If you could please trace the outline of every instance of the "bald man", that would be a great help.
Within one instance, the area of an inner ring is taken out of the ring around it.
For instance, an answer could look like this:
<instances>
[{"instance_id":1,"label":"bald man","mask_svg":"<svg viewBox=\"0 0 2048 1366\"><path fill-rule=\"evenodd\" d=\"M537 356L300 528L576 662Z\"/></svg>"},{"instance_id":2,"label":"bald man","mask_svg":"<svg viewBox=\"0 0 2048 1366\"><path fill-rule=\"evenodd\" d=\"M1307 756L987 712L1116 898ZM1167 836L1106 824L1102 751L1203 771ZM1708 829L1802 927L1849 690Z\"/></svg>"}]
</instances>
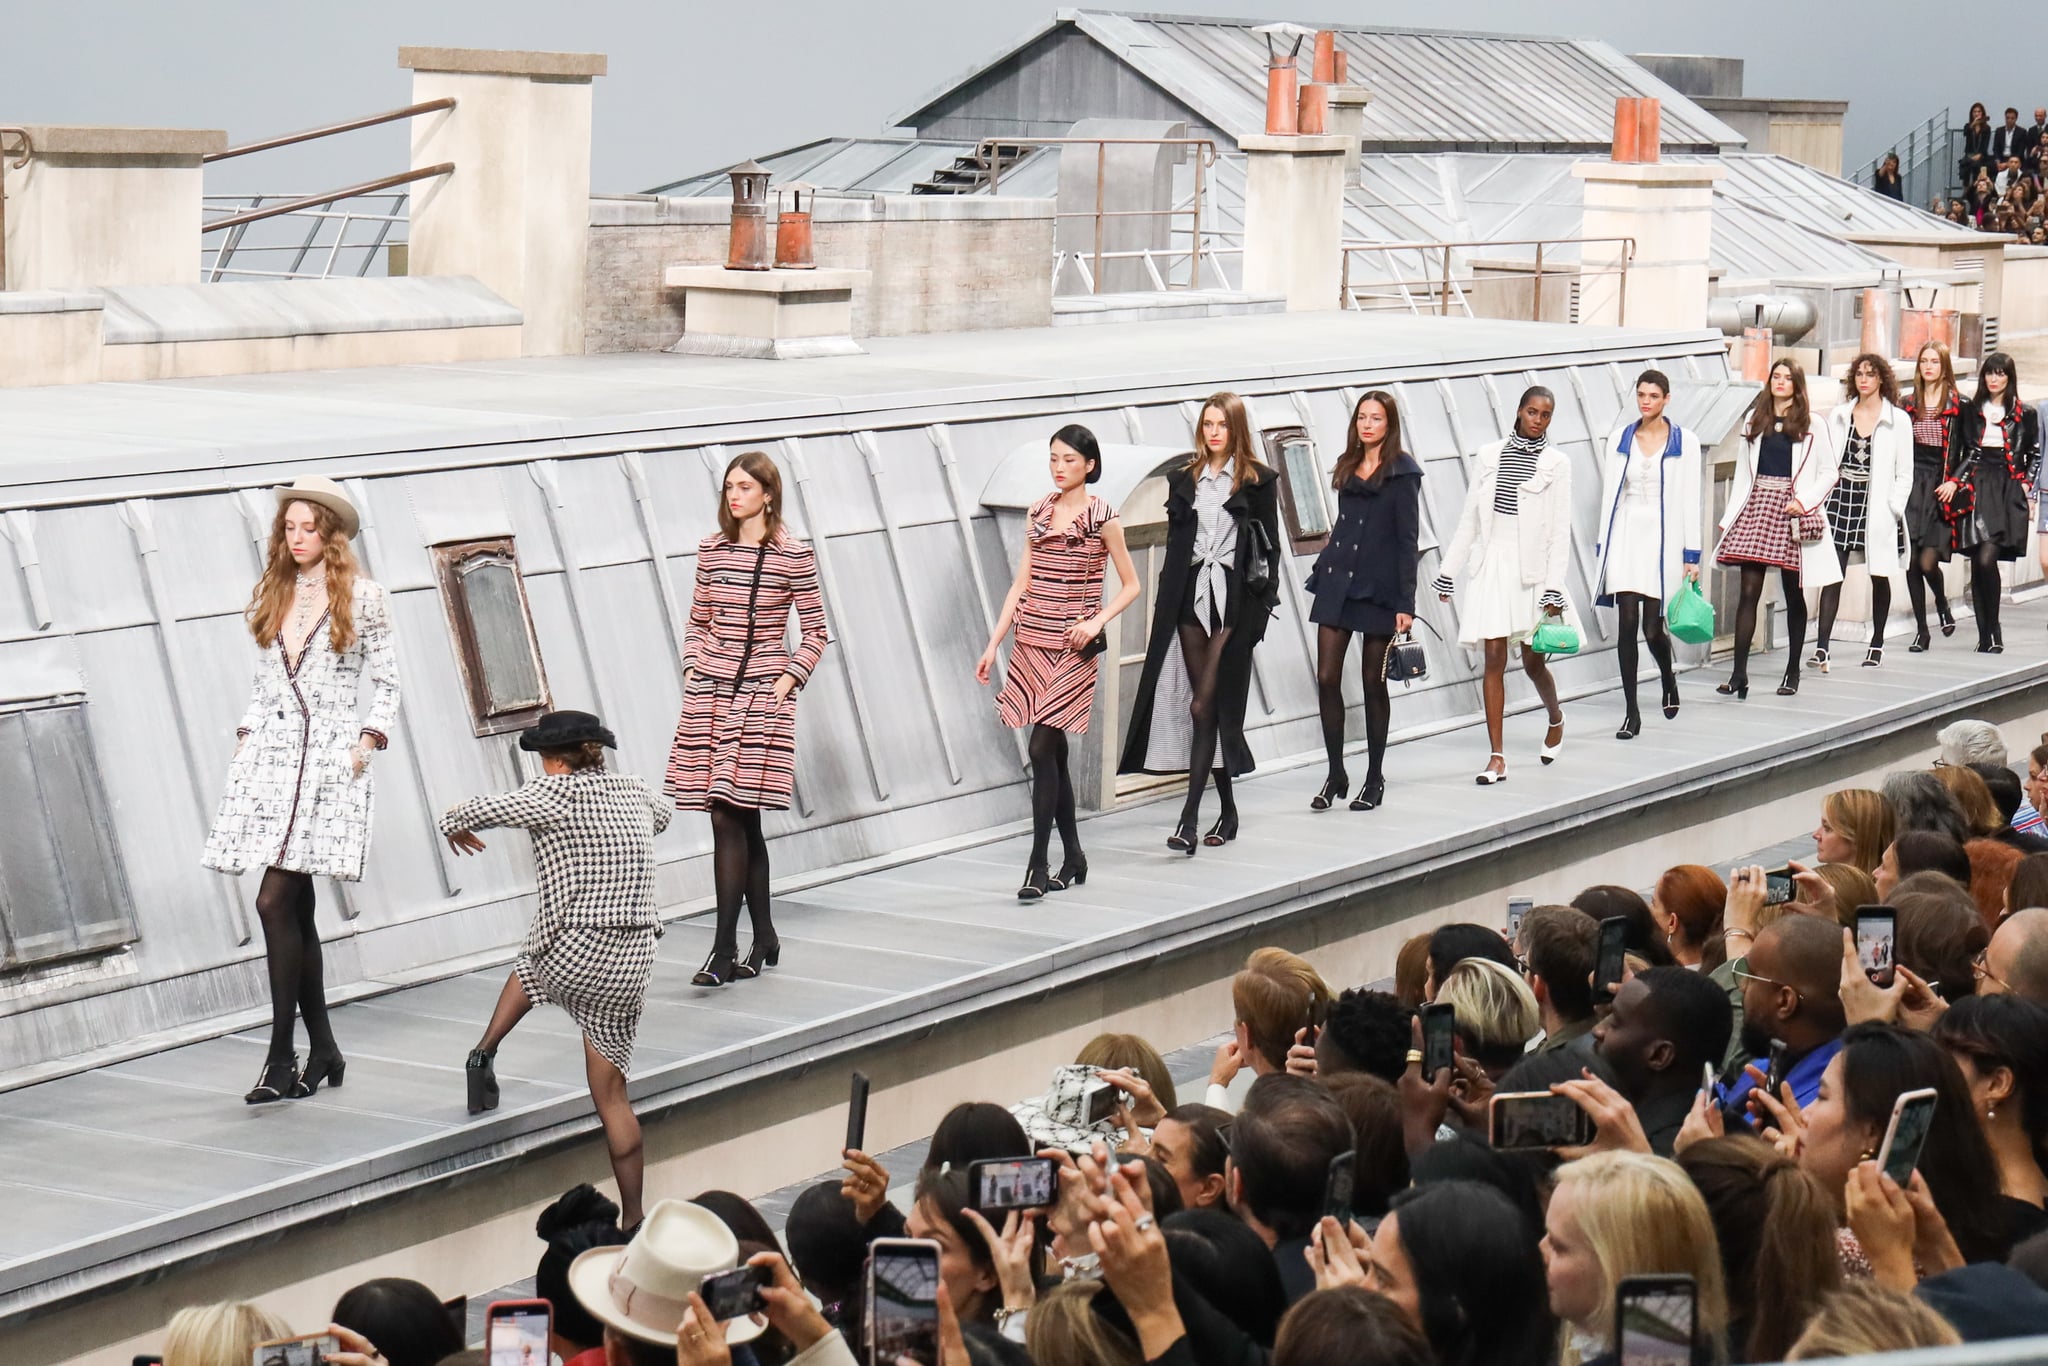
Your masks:
<instances>
[{"instance_id":1,"label":"bald man","mask_svg":"<svg viewBox=\"0 0 2048 1366\"><path fill-rule=\"evenodd\" d=\"M1976 968L1978 994L2013 994L2048 1006L2048 909L2030 908L2011 913L1998 927Z\"/></svg>"},{"instance_id":2,"label":"bald man","mask_svg":"<svg viewBox=\"0 0 2048 1366\"><path fill-rule=\"evenodd\" d=\"M1781 1039L1786 1046L1784 1081L1801 1107L1814 1103L1823 1070L1839 1050L1845 1019L1838 992L1842 955L1841 927L1835 920L1800 914L1787 915L1758 932L1737 979L1742 989L1742 1043L1751 1061L1764 1069L1772 1041ZM1722 1104L1733 1116L1743 1113L1753 1081L1746 1070L1717 1090Z\"/></svg>"}]
</instances>

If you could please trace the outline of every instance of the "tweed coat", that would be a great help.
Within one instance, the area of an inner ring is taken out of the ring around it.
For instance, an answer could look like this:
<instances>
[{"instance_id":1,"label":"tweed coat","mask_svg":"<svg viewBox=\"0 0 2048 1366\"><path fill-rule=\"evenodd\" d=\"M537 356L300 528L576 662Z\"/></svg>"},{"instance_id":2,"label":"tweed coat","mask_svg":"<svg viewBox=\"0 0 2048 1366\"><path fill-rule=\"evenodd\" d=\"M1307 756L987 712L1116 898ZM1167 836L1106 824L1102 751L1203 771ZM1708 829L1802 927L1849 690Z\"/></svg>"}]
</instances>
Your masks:
<instances>
[{"instance_id":1,"label":"tweed coat","mask_svg":"<svg viewBox=\"0 0 2048 1366\"><path fill-rule=\"evenodd\" d=\"M294 661L282 636L258 656L250 702L236 733L243 739L229 767L225 790L201 859L204 865L230 874L267 866L355 882L361 878L371 829L373 782L369 769L353 774L350 750L365 736L381 750L399 709L401 687L385 589L359 577L352 592L357 639L339 655L331 647L325 611L303 653ZM358 715L366 678L372 695L367 716Z\"/></svg>"}]
</instances>

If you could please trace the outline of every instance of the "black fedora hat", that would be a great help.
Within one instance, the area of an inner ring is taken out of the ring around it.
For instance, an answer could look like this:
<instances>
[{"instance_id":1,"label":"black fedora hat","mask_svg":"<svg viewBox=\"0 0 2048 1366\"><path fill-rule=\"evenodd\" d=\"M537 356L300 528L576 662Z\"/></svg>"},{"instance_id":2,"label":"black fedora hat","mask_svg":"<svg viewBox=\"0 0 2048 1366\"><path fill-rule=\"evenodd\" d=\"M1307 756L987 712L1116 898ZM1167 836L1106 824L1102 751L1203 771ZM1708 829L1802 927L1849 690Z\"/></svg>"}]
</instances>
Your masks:
<instances>
[{"instance_id":1,"label":"black fedora hat","mask_svg":"<svg viewBox=\"0 0 2048 1366\"><path fill-rule=\"evenodd\" d=\"M520 735L520 749L531 752L573 748L593 741L616 750L616 738L595 714L575 710L558 710L543 716L537 724Z\"/></svg>"}]
</instances>

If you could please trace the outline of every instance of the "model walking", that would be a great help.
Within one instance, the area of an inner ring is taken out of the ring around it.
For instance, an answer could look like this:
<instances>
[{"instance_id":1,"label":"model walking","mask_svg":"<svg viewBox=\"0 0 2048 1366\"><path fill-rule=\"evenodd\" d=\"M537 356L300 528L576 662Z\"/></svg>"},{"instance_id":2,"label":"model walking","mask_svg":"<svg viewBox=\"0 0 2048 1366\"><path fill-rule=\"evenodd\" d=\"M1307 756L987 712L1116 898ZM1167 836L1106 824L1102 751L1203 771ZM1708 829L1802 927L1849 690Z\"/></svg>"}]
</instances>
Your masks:
<instances>
[{"instance_id":1,"label":"model walking","mask_svg":"<svg viewBox=\"0 0 2048 1366\"><path fill-rule=\"evenodd\" d=\"M1911 421L1913 446L1911 487L1906 510L1908 553L1906 584L1916 624L1916 635L1908 651L1925 652L1931 641L1926 613L1927 591L1931 588L1941 634L1951 636L1957 628L1945 593L1941 563L1954 551L1954 536L1939 489L1948 482L1963 453L1960 438L1962 399L1955 381L1951 356L1945 344L1931 340L1918 351L1914 384L1900 404Z\"/></svg>"},{"instance_id":2,"label":"model walking","mask_svg":"<svg viewBox=\"0 0 2048 1366\"><path fill-rule=\"evenodd\" d=\"M1854 397L1835 408L1829 416L1830 440L1840 455L1840 478L1825 502L1825 515L1842 574L1859 556L1867 566L1871 590L1870 632L1863 667L1880 666L1894 580L1904 577L1904 517L1913 487L1912 423L1896 405L1897 385L1889 363L1876 354L1865 353L1851 363L1849 382ZM1816 652L1808 662L1826 674L1830 668L1829 649L1842 591L1840 581L1820 589Z\"/></svg>"},{"instance_id":3,"label":"model walking","mask_svg":"<svg viewBox=\"0 0 2048 1366\"><path fill-rule=\"evenodd\" d=\"M1505 678L1510 643L1519 645L1523 667L1546 710L1548 726L1539 758L1547 765L1561 752L1564 723L1557 688L1543 657L1529 645L1535 629L1547 615L1574 619L1565 586L1570 554L1571 528L1570 469L1564 454L1548 446L1547 432L1555 410L1554 394L1543 386L1532 386L1519 398L1510 436L1479 449L1455 534L1431 586L1445 603L1460 597L1460 643L1484 648L1482 693L1491 755L1475 781L1484 787L1506 781L1504 742ZM1460 590L1456 581L1469 562L1477 565L1469 584Z\"/></svg>"},{"instance_id":4,"label":"model walking","mask_svg":"<svg viewBox=\"0 0 2048 1366\"><path fill-rule=\"evenodd\" d=\"M1633 740L1641 731L1637 684L1637 637L1639 632L1660 672L1662 712L1670 720L1681 709L1671 646L1664 622L1666 606L1687 581L1698 581L1701 555L1701 464L1697 436L1664 417L1671 386L1665 373L1650 368L1637 378L1635 394L1640 417L1610 436L1603 466L1602 539L1595 552L1599 555L1598 603L1618 608L1617 656L1626 712L1616 738Z\"/></svg>"},{"instance_id":5,"label":"model walking","mask_svg":"<svg viewBox=\"0 0 2048 1366\"><path fill-rule=\"evenodd\" d=\"M346 1067L328 1021L313 877L360 881L370 837L372 810L371 754L383 748L399 707L399 681L385 589L361 576L349 543L361 525L357 510L336 482L307 476L279 491L264 570L243 615L260 649L250 703L240 724L226 788L201 859L205 866L230 873L263 868L257 895L272 1001L272 1032L261 1074L244 1101L257 1104L314 1094L323 1081L340 1087ZM302 1072L294 1049L294 1013L304 1017L310 1049ZM367 718L357 715L365 675L373 691Z\"/></svg>"},{"instance_id":6,"label":"model walking","mask_svg":"<svg viewBox=\"0 0 2048 1366\"><path fill-rule=\"evenodd\" d=\"M780 473L768 455L751 450L734 457L725 470L718 512L719 531L699 542L692 605L684 643L684 697L663 788L679 809L708 812L712 827L716 926L712 950L692 983L712 987L751 977L778 963L780 946L771 918L769 855L760 813L790 806L795 778L795 692L812 676L829 641L813 552L784 529ZM738 958L736 932L743 898L751 920L752 942L744 959ZM786 647L786 634L792 609L798 618L800 640L793 654Z\"/></svg>"},{"instance_id":7,"label":"model walking","mask_svg":"<svg viewBox=\"0 0 2048 1366\"><path fill-rule=\"evenodd\" d=\"M1415 612L1422 468L1403 448L1399 412L1392 394L1372 389L1359 398L1331 483L1338 493L1338 517L1305 585L1312 598L1309 617L1318 627L1317 683L1320 718L1328 765L1326 783L1310 804L1313 810L1326 810L1349 789L1343 756L1345 709L1341 683L1346 654L1353 636L1361 637L1360 668L1369 747L1366 781L1349 805L1354 810L1373 810L1384 800L1383 760L1391 724L1386 655L1394 636L1410 631Z\"/></svg>"},{"instance_id":8,"label":"model walking","mask_svg":"<svg viewBox=\"0 0 2048 1366\"><path fill-rule=\"evenodd\" d=\"M524 828L532 834L539 904L485 1032L465 1064L470 1114L497 1108L500 1092L493 1065L498 1046L535 1004L556 1003L569 1013L582 1032L588 1085L603 1125L620 1199L622 1228L632 1229L642 1215L641 1131L627 1095L626 1078L661 928L655 902L654 837L669 825L670 810L639 777L607 773L603 752L617 741L597 716L580 711L557 711L520 736L519 748L539 756L544 774L511 793L470 798L445 812L438 827L457 853L477 854L485 847L474 831L498 827Z\"/></svg>"},{"instance_id":9,"label":"model walking","mask_svg":"<svg viewBox=\"0 0 2048 1366\"><path fill-rule=\"evenodd\" d=\"M1012 728L1030 728L1028 750L1032 768L1033 842L1018 900L1030 901L1084 882L1089 866L1080 845L1068 758L1068 735L1087 732L1106 626L1138 597L1139 587L1115 509L1087 490L1102 474L1099 446L1089 429L1072 424L1057 431L1049 442L1049 469L1054 489L1029 509L1018 567L999 618L976 667L976 680L987 685L1001 639L1016 627L1008 670L996 702L999 719ZM1120 590L1106 609L1101 602L1105 563L1114 559ZM1063 845L1063 861L1057 876L1048 872L1050 832L1057 822Z\"/></svg>"},{"instance_id":10,"label":"model walking","mask_svg":"<svg viewBox=\"0 0 2048 1366\"><path fill-rule=\"evenodd\" d=\"M1970 558L1971 591L1980 653L2002 653L2003 647L1999 618L2001 589L2000 562L2017 560L2024 553L2031 519L2029 504L2041 455L2037 412L2020 400L2015 364L2007 353L1995 352L1980 363L1977 390L1962 410L1960 429L1963 459L1936 495L1943 499L1958 549Z\"/></svg>"},{"instance_id":11,"label":"model walking","mask_svg":"<svg viewBox=\"0 0 2048 1366\"><path fill-rule=\"evenodd\" d=\"M1780 572L1788 631L1787 669L1778 695L1794 695L1798 691L1807 614L1803 588L1839 583L1841 571L1822 508L1836 481L1838 462L1826 422L1812 422L1803 371L1794 360L1775 361L1765 389L1759 393L1745 420L1743 454L1738 458L1728 504L1719 525L1722 533L1716 563L1740 570L1740 592L1735 629L1735 662L1730 678L1715 690L1745 700L1748 692L1747 663L1767 571L1775 566Z\"/></svg>"},{"instance_id":12,"label":"model walking","mask_svg":"<svg viewBox=\"0 0 2048 1366\"><path fill-rule=\"evenodd\" d=\"M1257 459L1244 401L1234 393L1218 392L1205 401L1198 420L1193 457L1168 477L1166 508L1168 527L1147 652L1119 772L1188 773L1187 795L1167 847L1194 855L1201 800L1213 768L1220 816L1199 842L1216 848L1236 838L1240 824L1231 781L1256 767L1242 731L1252 675L1252 655L1277 604L1280 573L1277 474Z\"/></svg>"}]
</instances>

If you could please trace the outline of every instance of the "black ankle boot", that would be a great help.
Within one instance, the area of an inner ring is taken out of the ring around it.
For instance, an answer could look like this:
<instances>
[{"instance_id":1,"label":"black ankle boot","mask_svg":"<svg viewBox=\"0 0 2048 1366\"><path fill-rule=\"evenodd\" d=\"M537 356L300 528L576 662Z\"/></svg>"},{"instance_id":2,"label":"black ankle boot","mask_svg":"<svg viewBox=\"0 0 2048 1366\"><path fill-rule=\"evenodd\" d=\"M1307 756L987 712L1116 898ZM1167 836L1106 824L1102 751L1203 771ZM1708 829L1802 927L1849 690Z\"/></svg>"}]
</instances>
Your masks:
<instances>
[{"instance_id":1,"label":"black ankle boot","mask_svg":"<svg viewBox=\"0 0 2048 1366\"><path fill-rule=\"evenodd\" d=\"M472 1115L497 1109L500 1097L500 1088L494 1072L494 1053L477 1049L470 1053L465 1065L468 1112Z\"/></svg>"}]
</instances>

